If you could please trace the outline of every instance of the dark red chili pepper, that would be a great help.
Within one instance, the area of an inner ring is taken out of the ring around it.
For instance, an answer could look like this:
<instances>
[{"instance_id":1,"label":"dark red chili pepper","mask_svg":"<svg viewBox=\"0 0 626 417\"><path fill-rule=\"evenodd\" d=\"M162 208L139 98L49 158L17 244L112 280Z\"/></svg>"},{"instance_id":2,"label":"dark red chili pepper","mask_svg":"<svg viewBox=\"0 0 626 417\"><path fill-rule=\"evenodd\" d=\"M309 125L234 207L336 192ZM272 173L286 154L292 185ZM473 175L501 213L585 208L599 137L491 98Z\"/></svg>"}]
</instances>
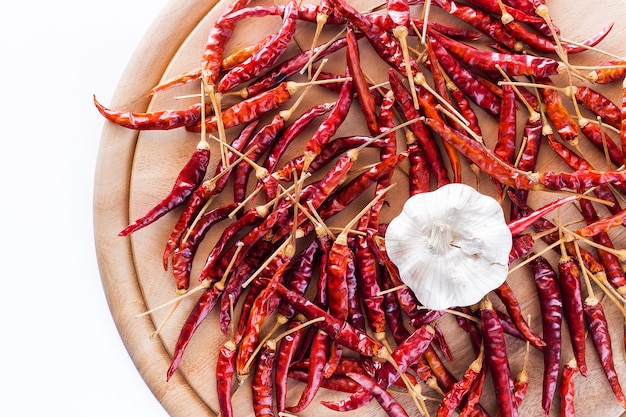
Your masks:
<instances>
[{"instance_id":1,"label":"dark red chili pepper","mask_svg":"<svg viewBox=\"0 0 626 417\"><path fill-rule=\"evenodd\" d=\"M330 2L346 19L350 23L361 32L362 32L378 55L382 59L399 72L406 76L407 72L402 50L400 43L396 38L382 27L372 21L360 13L351 5L343 0L330 0ZM411 74L415 75L419 70L415 61L411 57L409 65L411 66Z\"/></svg>"},{"instance_id":2,"label":"dark red chili pepper","mask_svg":"<svg viewBox=\"0 0 626 417\"><path fill-rule=\"evenodd\" d=\"M334 374L327 378L323 379L321 382L321 387L329 390L341 392L352 393L357 391L361 386L355 381L344 375ZM289 369L288 376L301 382L306 383L309 377L308 372L296 369Z\"/></svg>"},{"instance_id":3,"label":"dark red chili pepper","mask_svg":"<svg viewBox=\"0 0 626 417\"><path fill-rule=\"evenodd\" d=\"M480 303L480 311L482 331L484 342L484 348L486 361L492 376L498 408L502 416L518 416L517 409L513 401L512 390L513 392L513 382L506 352L506 344L500 321L490 301L486 298Z\"/></svg>"},{"instance_id":4,"label":"dark red chili pepper","mask_svg":"<svg viewBox=\"0 0 626 417\"><path fill-rule=\"evenodd\" d=\"M527 119L524 127L522 144L524 143L520 158L517 166L521 171L530 172L535 170L540 148L543 141L542 129L543 125L542 120L538 113L532 113ZM529 191L527 190L518 189L513 191L520 202L526 202ZM515 219L520 216L518 205L513 204L511 207L511 220Z\"/></svg>"},{"instance_id":5,"label":"dark red chili pepper","mask_svg":"<svg viewBox=\"0 0 626 417\"><path fill-rule=\"evenodd\" d=\"M201 183L205 175L208 166L210 154L210 150L206 142L201 141L194 151L190 159L182 169L179 174L170 193L144 215L133 222L120 232L118 236L126 236L154 222L172 210L185 202L193 192Z\"/></svg>"},{"instance_id":6,"label":"dark red chili pepper","mask_svg":"<svg viewBox=\"0 0 626 417\"><path fill-rule=\"evenodd\" d=\"M409 195L412 196L421 193L430 191L430 173L426 156L424 151L418 140L416 140L415 136L411 131L411 135L407 135L407 145L409 164Z\"/></svg>"},{"instance_id":7,"label":"dark red chili pepper","mask_svg":"<svg viewBox=\"0 0 626 417\"><path fill-rule=\"evenodd\" d=\"M516 296L511 287L506 282L493 291L503 303L509 315L518 329L529 342L534 346L540 349L546 344L541 338L534 333L528 324L521 310L521 308Z\"/></svg>"},{"instance_id":8,"label":"dark red chili pepper","mask_svg":"<svg viewBox=\"0 0 626 417\"><path fill-rule=\"evenodd\" d=\"M359 101L366 123L371 135L378 135L378 123L375 111L375 103L374 98L369 89L369 85L366 79L361 66L358 41L352 27L348 25L346 35L347 42L346 55L346 60L349 74L352 79L355 91Z\"/></svg>"},{"instance_id":9,"label":"dark red chili pepper","mask_svg":"<svg viewBox=\"0 0 626 417\"><path fill-rule=\"evenodd\" d=\"M185 109L177 110L169 110L144 113L125 111L116 111L105 107L97 101L94 94L93 100L96 107L101 114L108 120L118 125L129 129L142 130L169 130L193 125L199 122L201 118L202 107L201 103L195 104ZM211 110L210 106L204 106L208 115Z\"/></svg>"},{"instance_id":10,"label":"dark red chili pepper","mask_svg":"<svg viewBox=\"0 0 626 417\"><path fill-rule=\"evenodd\" d=\"M279 113L266 125L261 128L251 139L246 147L245 152L249 161L256 163L260 160L261 156L270 148L284 127L286 121ZM235 167L233 187L234 201L240 203L244 201L246 196L248 181L250 174L253 170L253 165L246 161L243 161ZM259 177L262 174L257 173L257 178L261 181Z\"/></svg>"},{"instance_id":11,"label":"dark red chili pepper","mask_svg":"<svg viewBox=\"0 0 626 417\"><path fill-rule=\"evenodd\" d=\"M562 296L563 304L563 312L569 331L571 343L575 359L580 371L583 376L587 376L587 368L585 356L585 325L583 309L583 303L581 291L580 270L575 258L567 256L561 259L558 266L559 278L559 285Z\"/></svg>"},{"instance_id":12,"label":"dark red chili pepper","mask_svg":"<svg viewBox=\"0 0 626 417\"><path fill-rule=\"evenodd\" d=\"M183 355L193 335L199 326L209 313L213 309L217 303L221 294L222 293L214 286L205 290L198 300L182 327L175 346L170 366L167 372L167 379L168 381L177 369L183 357Z\"/></svg>"},{"instance_id":13,"label":"dark red chili pepper","mask_svg":"<svg viewBox=\"0 0 626 417\"><path fill-rule=\"evenodd\" d=\"M610 334L602 305L597 298L590 296L585 299L583 304L586 319L589 329L589 333L592 339L594 347L600 358L601 364L613 392L615 396L622 406L626 408L626 398L623 393L614 364L613 357Z\"/></svg>"},{"instance_id":14,"label":"dark red chili pepper","mask_svg":"<svg viewBox=\"0 0 626 417\"><path fill-rule=\"evenodd\" d=\"M513 243L511 251L509 255L509 264L515 260L524 257L529 254L532 250L534 246L535 240L531 235L527 234L521 234L523 235L513 236Z\"/></svg>"},{"instance_id":15,"label":"dark red chili pepper","mask_svg":"<svg viewBox=\"0 0 626 417\"><path fill-rule=\"evenodd\" d=\"M517 116L516 99L516 94L512 86L505 84L502 88L503 95L501 105L501 113L499 118L497 140L493 151L496 156L502 160L512 165L515 161ZM499 184L494 182L499 199L502 199L502 188Z\"/></svg>"},{"instance_id":16,"label":"dark red chili pepper","mask_svg":"<svg viewBox=\"0 0 626 417\"><path fill-rule=\"evenodd\" d=\"M482 394L485 379L487 374L488 368L484 363L477 377L475 378L468 391L466 399L466 403L463 407L458 417L468 417L474 415L476 411L480 406L479 401Z\"/></svg>"},{"instance_id":17,"label":"dark red chili pepper","mask_svg":"<svg viewBox=\"0 0 626 417\"><path fill-rule=\"evenodd\" d=\"M178 245L184 233L192 223L198 214L204 209L206 205L212 197L220 193L226 185L232 170L223 166L221 160L217 167L213 178L204 181L191 195L187 201L185 207L171 233L167 240L163 255L163 261L164 269L168 270L168 260L171 254ZM254 121L245 127L231 144L235 150L242 151L257 125L259 121ZM233 151L228 150L228 163L229 167L235 162L236 156ZM224 173L225 169L229 169L229 173Z\"/></svg>"},{"instance_id":18,"label":"dark red chili pepper","mask_svg":"<svg viewBox=\"0 0 626 417\"><path fill-rule=\"evenodd\" d=\"M273 406L273 398L272 389L274 380L273 377L274 364L276 356L276 343L270 339L264 343L259 354L254 371L252 384L252 400L255 416L274 417Z\"/></svg>"},{"instance_id":19,"label":"dark red chili pepper","mask_svg":"<svg viewBox=\"0 0 626 417\"><path fill-rule=\"evenodd\" d=\"M316 131L306 144L305 149L305 155L311 160L320 153L324 146L336 132L338 128L346 118L352 102L353 90L353 81L345 81L340 92L335 105L326 119L320 125ZM305 167L308 167L308 163L305 161Z\"/></svg>"},{"instance_id":20,"label":"dark red chili pepper","mask_svg":"<svg viewBox=\"0 0 626 417\"><path fill-rule=\"evenodd\" d=\"M377 280L378 274L376 269L377 265L374 259L368 244L368 240L363 236L357 236L354 240L354 251L357 268L357 277L358 275L357 287L359 291L359 295L364 305L364 312L368 323L375 335L384 335L386 325L383 305L383 296L379 295L380 287Z\"/></svg>"},{"instance_id":21,"label":"dark red chili pepper","mask_svg":"<svg viewBox=\"0 0 626 417\"><path fill-rule=\"evenodd\" d=\"M293 406L287 407L287 411L291 413L298 413L305 409L312 401L321 386L321 383L324 378L323 372L327 361L327 353L329 342L329 338L326 333L319 331L315 335L311 347L309 355L310 361L308 372L309 378L297 404Z\"/></svg>"},{"instance_id":22,"label":"dark red chili pepper","mask_svg":"<svg viewBox=\"0 0 626 417\"><path fill-rule=\"evenodd\" d=\"M581 130L583 134L589 141L595 147L603 153L607 153L609 158L613 164L620 167L623 162L623 156L622 149L617 145L612 137L605 132L603 130L600 126L586 119L583 119L578 121ZM623 190L623 185L621 185L619 190Z\"/></svg>"},{"instance_id":23,"label":"dark red chili pepper","mask_svg":"<svg viewBox=\"0 0 626 417\"><path fill-rule=\"evenodd\" d=\"M575 391L575 375L580 371L574 358L562 366L561 378L559 387L560 403L560 417L575 417L575 409L574 405Z\"/></svg>"},{"instance_id":24,"label":"dark red chili pepper","mask_svg":"<svg viewBox=\"0 0 626 417\"><path fill-rule=\"evenodd\" d=\"M234 203L219 207L204 213L195 223L193 228L188 230L187 234L183 236L180 243L172 255L172 270L177 283L177 291L183 291L188 289L193 260L197 251L198 246L208 231L216 224L228 218L228 214L238 205Z\"/></svg>"},{"instance_id":25,"label":"dark red chili pepper","mask_svg":"<svg viewBox=\"0 0 626 417\"><path fill-rule=\"evenodd\" d=\"M301 329L287 335L281 339L277 352L277 356L275 370L274 389L278 413L286 411L287 385L287 381L291 364L297 349L298 349L303 338L304 329ZM289 325L289 329L293 329L303 323L300 319L295 319L290 321Z\"/></svg>"},{"instance_id":26,"label":"dark red chili pepper","mask_svg":"<svg viewBox=\"0 0 626 417\"><path fill-rule=\"evenodd\" d=\"M224 417L233 417L232 400L232 391L236 353L236 346L233 342L229 340L221 347L217 357L216 370L216 384L220 415Z\"/></svg>"},{"instance_id":27,"label":"dark red chili pepper","mask_svg":"<svg viewBox=\"0 0 626 417\"><path fill-rule=\"evenodd\" d=\"M294 36L298 14L298 9L296 0L291 0L285 7L282 26L263 46L260 50L256 52L242 63L229 71L221 78L217 85L218 92L225 92L229 91L236 86L246 82L263 73L274 64L282 55Z\"/></svg>"},{"instance_id":28,"label":"dark red chili pepper","mask_svg":"<svg viewBox=\"0 0 626 417\"><path fill-rule=\"evenodd\" d=\"M545 258L538 256L530 262L535 281L541 311L543 332L543 339L547 345L543 347L544 369L542 400L542 407L546 415L550 414L551 403L556 389L560 366L561 346L561 328L563 304L556 273Z\"/></svg>"}]
</instances>

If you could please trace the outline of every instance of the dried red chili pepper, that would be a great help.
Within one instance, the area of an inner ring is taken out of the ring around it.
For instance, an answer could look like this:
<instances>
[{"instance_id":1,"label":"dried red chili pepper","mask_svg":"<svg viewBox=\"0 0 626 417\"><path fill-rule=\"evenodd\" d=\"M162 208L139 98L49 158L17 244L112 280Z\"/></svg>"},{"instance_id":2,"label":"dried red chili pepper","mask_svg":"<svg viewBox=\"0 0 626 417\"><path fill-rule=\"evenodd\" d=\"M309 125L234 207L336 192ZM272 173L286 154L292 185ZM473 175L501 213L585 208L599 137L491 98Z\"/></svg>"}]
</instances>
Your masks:
<instances>
[{"instance_id":1,"label":"dried red chili pepper","mask_svg":"<svg viewBox=\"0 0 626 417\"><path fill-rule=\"evenodd\" d=\"M536 335L530 327L525 319L518 301L511 287L505 282L501 286L494 290L494 292L503 303L508 313L515 325L525 338L527 340L534 346L540 349L547 344L537 335Z\"/></svg>"},{"instance_id":2,"label":"dried red chili pepper","mask_svg":"<svg viewBox=\"0 0 626 417\"><path fill-rule=\"evenodd\" d=\"M484 342L484 349L486 361L492 376L498 408L502 416L518 416L517 409L513 401L512 390L513 392L513 382L506 352L506 344L500 321L490 301L486 297L480 304L480 312L482 331Z\"/></svg>"},{"instance_id":3,"label":"dried red chili pepper","mask_svg":"<svg viewBox=\"0 0 626 417\"><path fill-rule=\"evenodd\" d=\"M278 412L284 412L286 409L287 387L287 381L291 364L297 349L298 349L303 338L304 329L301 329L287 335L281 339L277 352L275 371L274 387L277 409ZM300 325L303 321L298 318L290 321L289 326L290 330Z\"/></svg>"},{"instance_id":4,"label":"dried red chili pepper","mask_svg":"<svg viewBox=\"0 0 626 417\"><path fill-rule=\"evenodd\" d=\"M276 344L274 340L268 340L263 345L260 351L253 374L252 389L252 400L255 416L274 417L273 406L273 397L272 393L274 364L276 356Z\"/></svg>"},{"instance_id":5,"label":"dried red chili pepper","mask_svg":"<svg viewBox=\"0 0 626 417\"><path fill-rule=\"evenodd\" d=\"M587 79L594 83L601 84L607 84L624 79L626 72L626 61L619 59L613 59L599 65L600 68L592 71L587 75Z\"/></svg>"},{"instance_id":6,"label":"dried red chili pepper","mask_svg":"<svg viewBox=\"0 0 626 417\"><path fill-rule=\"evenodd\" d=\"M234 374L234 369L237 347L232 341L228 340L224 344L220 349L218 354L216 366L216 379L217 395L220 415L224 417L233 417L232 400L232 390Z\"/></svg>"},{"instance_id":7,"label":"dried red chili pepper","mask_svg":"<svg viewBox=\"0 0 626 417\"><path fill-rule=\"evenodd\" d=\"M201 183L205 175L208 166L210 154L210 149L208 145L205 141L201 141L196 148L189 160L182 169L176 179L173 187L170 193L145 214L131 223L119 233L119 236L126 236L154 222L172 210L185 202L191 194Z\"/></svg>"},{"instance_id":8,"label":"dried red chili pepper","mask_svg":"<svg viewBox=\"0 0 626 417\"><path fill-rule=\"evenodd\" d=\"M199 245L208 231L216 224L228 218L228 214L238 205L231 203L206 212L196 221L194 225L182 239L172 256L172 269L177 285L177 291L184 291L188 289L190 281L190 275L193 261Z\"/></svg>"},{"instance_id":9,"label":"dried red chili pepper","mask_svg":"<svg viewBox=\"0 0 626 417\"><path fill-rule=\"evenodd\" d=\"M600 117L606 123L618 129L620 128L621 120L620 108L610 99L599 92L587 86L577 85L578 86L573 86L571 94L577 103L594 113L595 115Z\"/></svg>"},{"instance_id":10,"label":"dried red chili pepper","mask_svg":"<svg viewBox=\"0 0 626 417\"><path fill-rule=\"evenodd\" d=\"M572 117L562 101L559 91L551 88L539 88L540 92L545 108L545 112L562 139L575 146L578 138L579 130L578 125ZM549 86L554 85L549 78L538 77L536 82Z\"/></svg>"},{"instance_id":11,"label":"dried red chili pepper","mask_svg":"<svg viewBox=\"0 0 626 417\"><path fill-rule=\"evenodd\" d=\"M438 62L458 88L468 97L481 108L490 114L497 117L499 115L501 104L500 98L477 80L474 74L460 64L460 62L452 56L436 38L431 38L429 44L437 58Z\"/></svg>"},{"instance_id":12,"label":"dried red chili pepper","mask_svg":"<svg viewBox=\"0 0 626 417\"><path fill-rule=\"evenodd\" d=\"M556 273L545 258L538 256L531 261L531 265L537 290L542 319L543 339L547 345L543 347L544 369L542 400L542 407L546 415L550 414L551 403L556 389L559 372L561 351L561 328L563 304Z\"/></svg>"},{"instance_id":13,"label":"dried red chili pepper","mask_svg":"<svg viewBox=\"0 0 626 417\"><path fill-rule=\"evenodd\" d=\"M368 83L361 67L358 41L354 32L351 26L347 26L346 37L347 42L346 53L346 59L349 75L351 76L356 94L358 98L366 123L371 135L378 135L378 123L376 115L375 103L374 98L370 92Z\"/></svg>"},{"instance_id":14,"label":"dried red chili pepper","mask_svg":"<svg viewBox=\"0 0 626 417\"><path fill-rule=\"evenodd\" d=\"M310 405L314 397L318 392L324 377L323 371L327 361L327 353L329 342L329 336L325 333L318 330L313 340L309 354L310 362L308 370L308 378L307 383L303 391L297 404L293 406L287 407L287 411L291 413L296 413L300 412Z\"/></svg>"},{"instance_id":15,"label":"dried red chili pepper","mask_svg":"<svg viewBox=\"0 0 626 417\"><path fill-rule=\"evenodd\" d=\"M526 75L526 76L543 77L559 74L559 63L551 58L537 57L530 55L516 54L512 53L508 54L486 51L475 48L467 44L446 37L433 31L430 35L433 37L454 56L469 67L475 70L488 71L493 71L496 66L500 66L505 73L512 77Z\"/></svg>"},{"instance_id":16,"label":"dried red chili pepper","mask_svg":"<svg viewBox=\"0 0 626 417\"><path fill-rule=\"evenodd\" d=\"M613 357L610 334L602 305L597 298L590 296L584 300L583 307L590 335L592 339L594 347L600 358L601 364L608 381L615 396L622 406L626 408L626 398L623 393L614 364Z\"/></svg>"},{"instance_id":17,"label":"dried red chili pepper","mask_svg":"<svg viewBox=\"0 0 626 417\"><path fill-rule=\"evenodd\" d=\"M575 417L574 396L575 398L575 376L578 372L579 368L575 359L572 359L562 367L560 385L559 384L560 406L560 417Z\"/></svg>"},{"instance_id":18,"label":"dried red chili pepper","mask_svg":"<svg viewBox=\"0 0 626 417\"><path fill-rule=\"evenodd\" d=\"M371 378L363 374L355 373L348 373L347 376L353 379L370 392L377 400L381 406L387 413L391 417L408 417L407 413L392 395L378 384Z\"/></svg>"},{"instance_id":19,"label":"dried red chili pepper","mask_svg":"<svg viewBox=\"0 0 626 417\"><path fill-rule=\"evenodd\" d=\"M585 325L583 309L583 303L581 289L580 270L576 261L573 257L566 256L561 258L558 265L559 279L559 285L562 296L563 304L563 311L569 331L571 343L575 359L580 371L583 376L587 376L587 368L585 356Z\"/></svg>"},{"instance_id":20,"label":"dried red chili pepper","mask_svg":"<svg viewBox=\"0 0 626 417\"><path fill-rule=\"evenodd\" d=\"M239 102L224 110L221 115L221 119L225 129L227 129L256 120L268 112L280 106L292 97L299 85L293 82L282 82L276 87L270 90L260 93L245 100ZM218 125L218 119L215 115L206 119L205 126L207 133L216 132ZM188 131L199 133L201 130L201 123L197 123L186 127Z\"/></svg>"},{"instance_id":21,"label":"dried red chili pepper","mask_svg":"<svg viewBox=\"0 0 626 417\"><path fill-rule=\"evenodd\" d=\"M282 55L291 41L295 33L298 10L297 4L295 0L291 0L287 4L284 11L283 22L281 27L263 46L260 50L256 52L242 63L229 71L220 79L217 85L217 91L223 93L231 90L236 86L240 85L250 80L263 73L274 64Z\"/></svg>"},{"instance_id":22,"label":"dried red chili pepper","mask_svg":"<svg viewBox=\"0 0 626 417\"><path fill-rule=\"evenodd\" d=\"M467 393L473 383L479 375L483 366L482 350L481 354L472 362L464 373L461 379L454 384L451 389L447 391L437 411L437 417L449 417L453 415L454 411L460 404L463 398Z\"/></svg>"},{"instance_id":23,"label":"dried red chili pepper","mask_svg":"<svg viewBox=\"0 0 626 417\"><path fill-rule=\"evenodd\" d=\"M531 235L527 234L521 234L523 235L513 236L513 243L511 251L509 255L509 264L515 260L524 257L529 254L532 250L534 246L535 240Z\"/></svg>"},{"instance_id":24,"label":"dried red chili pepper","mask_svg":"<svg viewBox=\"0 0 626 417\"><path fill-rule=\"evenodd\" d=\"M170 110L150 112L142 112L118 111L107 108L97 101L94 94L93 100L94 104L100 113L108 120L118 125L129 129L142 130L169 130L193 125L199 122L201 118L202 108L202 103L194 104L185 109L177 110ZM205 106L206 114L210 114L211 110L210 106Z\"/></svg>"}]
</instances>

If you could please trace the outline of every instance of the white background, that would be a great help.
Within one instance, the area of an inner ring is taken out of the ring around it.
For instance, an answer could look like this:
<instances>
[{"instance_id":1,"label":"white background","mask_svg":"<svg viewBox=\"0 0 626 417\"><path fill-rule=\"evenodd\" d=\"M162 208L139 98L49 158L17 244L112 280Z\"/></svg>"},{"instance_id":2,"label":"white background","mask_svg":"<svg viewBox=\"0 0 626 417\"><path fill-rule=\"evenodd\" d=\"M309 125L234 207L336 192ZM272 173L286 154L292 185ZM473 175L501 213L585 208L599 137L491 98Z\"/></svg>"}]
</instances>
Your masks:
<instances>
[{"instance_id":1,"label":"white background","mask_svg":"<svg viewBox=\"0 0 626 417\"><path fill-rule=\"evenodd\" d=\"M4 2L0 15L0 188L1 196L0 261L2 289L0 297L0 379L0 416L95 417L166 417L165 411L145 385L122 344L108 309L102 288L95 255L92 226L92 199L95 164L103 120L92 104L92 95L96 93L103 103L109 102L125 67L141 38L165 4L167 0L110 0L98 2L72 0Z\"/></svg>"}]
</instances>

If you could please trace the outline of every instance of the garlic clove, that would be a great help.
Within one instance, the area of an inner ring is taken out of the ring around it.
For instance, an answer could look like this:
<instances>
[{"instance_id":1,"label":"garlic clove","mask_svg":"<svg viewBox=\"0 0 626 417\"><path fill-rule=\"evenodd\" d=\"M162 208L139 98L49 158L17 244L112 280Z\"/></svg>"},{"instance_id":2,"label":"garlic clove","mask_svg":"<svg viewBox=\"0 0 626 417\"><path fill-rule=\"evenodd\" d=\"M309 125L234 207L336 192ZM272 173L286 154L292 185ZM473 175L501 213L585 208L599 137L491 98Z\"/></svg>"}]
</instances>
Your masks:
<instances>
[{"instance_id":1,"label":"garlic clove","mask_svg":"<svg viewBox=\"0 0 626 417\"><path fill-rule=\"evenodd\" d=\"M477 303L483 296L503 283L508 273L508 257L512 244L512 238L506 223L502 209L495 199L481 194L468 185L452 183L429 193L417 194L407 200L400 215L391 221L388 227L385 240L390 259L397 266L402 280L414 293L418 300L426 307L439 310L457 306L465 306Z\"/></svg>"}]
</instances>

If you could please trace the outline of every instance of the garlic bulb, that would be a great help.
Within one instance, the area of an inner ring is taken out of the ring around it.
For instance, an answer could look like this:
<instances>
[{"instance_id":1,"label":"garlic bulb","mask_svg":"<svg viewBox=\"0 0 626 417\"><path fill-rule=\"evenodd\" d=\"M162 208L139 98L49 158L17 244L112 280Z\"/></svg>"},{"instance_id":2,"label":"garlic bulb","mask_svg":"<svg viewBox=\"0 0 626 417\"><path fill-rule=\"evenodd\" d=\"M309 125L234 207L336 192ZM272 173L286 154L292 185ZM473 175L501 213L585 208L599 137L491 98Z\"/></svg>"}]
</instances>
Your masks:
<instances>
[{"instance_id":1,"label":"garlic bulb","mask_svg":"<svg viewBox=\"0 0 626 417\"><path fill-rule=\"evenodd\" d=\"M458 306L468 306L476 303L489 292L505 282L508 270L508 256L512 246L512 237L499 204L491 197L481 194L471 187L463 184L452 183L432 192L417 194L407 200L400 215L391 221L387 230L385 240L389 258L398 268L402 281L412 290L419 301L426 307L437 310Z\"/></svg>"}]
</instances>

